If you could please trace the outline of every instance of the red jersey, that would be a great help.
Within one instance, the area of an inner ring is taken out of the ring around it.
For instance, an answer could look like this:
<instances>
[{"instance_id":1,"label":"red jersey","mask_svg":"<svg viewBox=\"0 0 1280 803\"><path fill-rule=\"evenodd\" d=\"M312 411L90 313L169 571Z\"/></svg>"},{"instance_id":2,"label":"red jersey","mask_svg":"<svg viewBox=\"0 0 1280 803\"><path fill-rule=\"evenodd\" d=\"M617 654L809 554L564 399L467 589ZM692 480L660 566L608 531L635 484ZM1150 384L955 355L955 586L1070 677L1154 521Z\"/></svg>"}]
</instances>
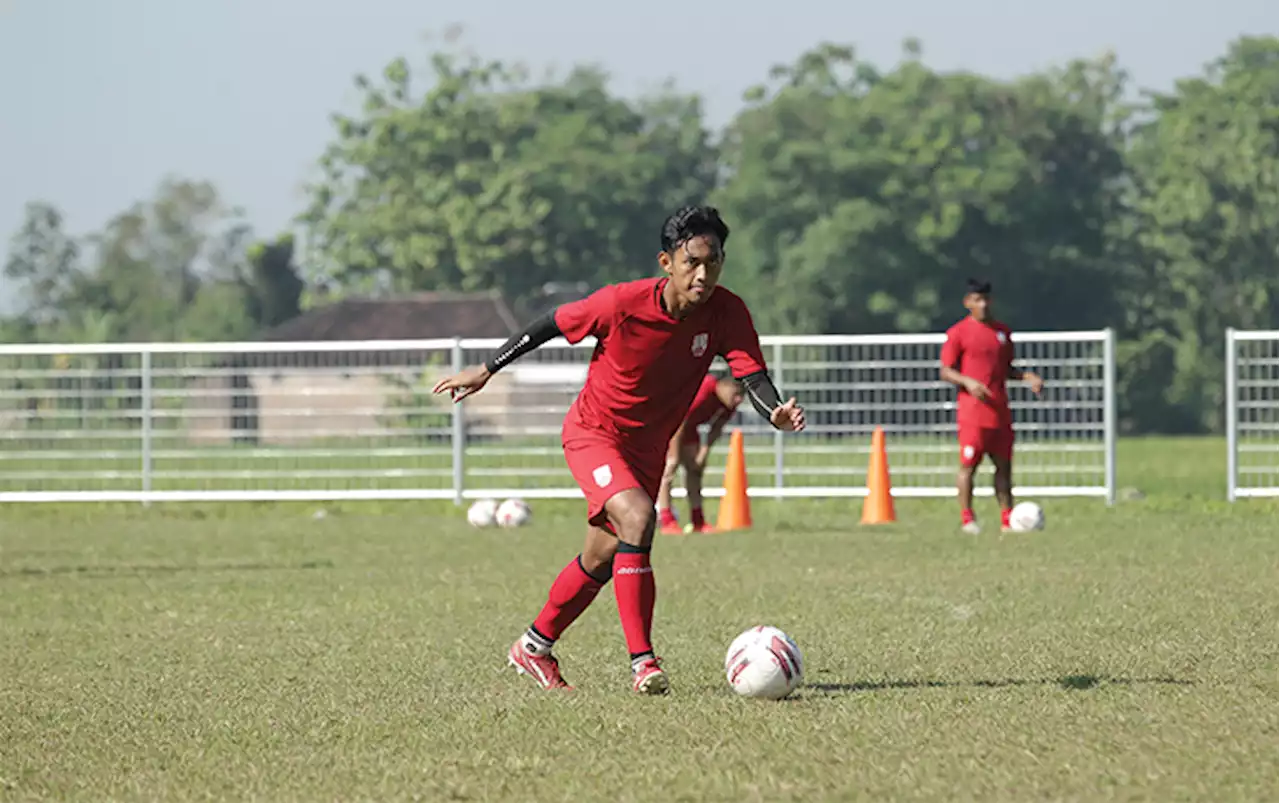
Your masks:
<instances>
[{"instance_id":1,"label":"red jersey","mask_svg":"<svg viewBox=\"0 0 1280 803\"><path fill-rule=\"evenodd\" d=\"M702 424L710 423L728 411L717 395L717 389L719 381L714 375L706 375L700 385L685 419L686 429L693 429Z\"/></svg>"},{"instance_id":2,"label":"red jersey","mask_svg":"<svg viewBox=\"0 0 1280 803\"><path fill-rule=\"evenodd\" d=\"M686 416L715 355L725 357L735 378L766 370L757 332L743 300L722 286L683 319L676 319L663 308L661 294L667 278L641 280L607 286L583 299L560 306L555 313L556 324L569 343L576 343L591 335L597 338L584 387L569 411L580 426L603 431L622 440L631 451L664 453L673 434Z\"/></svg>"},{"instance_id":3,"label":"red jersey","mask_svg":"<svg viewBox=\"0 0 1280 803\"><path fill-rule=\"evenodd\" d=\"M1011 424L1006 382L1014 359L1014 349L1010 327L996 321L980 322L971 317L966 317L948 329L941 355L942 363L985 385L991 393L986 400L979 400L962 388L957 389L957 422L985 428L1005 427Z\"/></svg>"}]
</instances>

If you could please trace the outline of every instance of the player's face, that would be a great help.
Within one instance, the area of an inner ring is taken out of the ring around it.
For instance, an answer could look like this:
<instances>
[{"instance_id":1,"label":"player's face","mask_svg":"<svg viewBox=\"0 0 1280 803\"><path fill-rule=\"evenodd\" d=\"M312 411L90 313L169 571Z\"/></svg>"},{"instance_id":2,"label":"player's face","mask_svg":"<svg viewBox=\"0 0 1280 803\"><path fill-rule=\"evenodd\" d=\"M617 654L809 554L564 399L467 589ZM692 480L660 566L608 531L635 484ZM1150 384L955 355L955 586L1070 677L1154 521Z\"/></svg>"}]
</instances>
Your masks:
<instances>
[{"instance_id":1,"label":"player's face","mask_svg":"<svg viewBox=\"0 0 1280 803\"><path fill-rule=\"evenodd\" d=\"M664 271L668 275L683 306L696 306L708 300L718 283L724 260L723 246L715 236L705 235L692 238L677 246L672 253L659 253L659 261Z\"/></svg>"},{"instance_id":2,"label":"player's face","mask_svg":"<svg viewBox=\"0 0 1280 803\"><path fill-rule=\"evenodd\" d=\"M736 410L738 406L742 403L744 396L742 387L738 382L730 380L721 380L717 385L717 395L721 403L729 410Z\"/></svg>"},{"instance_id":3,"label":"player's face","mask_svg":"<svg viewBox=\"0 0 1280 803\"><path fill-rule=\"evenodd\" d=\"M990 312L990 295L979 293L968 293L965 297L964 304L966 308L975 319L979 321L985 321L989 318Z\"/></svg>"}]
</instances>

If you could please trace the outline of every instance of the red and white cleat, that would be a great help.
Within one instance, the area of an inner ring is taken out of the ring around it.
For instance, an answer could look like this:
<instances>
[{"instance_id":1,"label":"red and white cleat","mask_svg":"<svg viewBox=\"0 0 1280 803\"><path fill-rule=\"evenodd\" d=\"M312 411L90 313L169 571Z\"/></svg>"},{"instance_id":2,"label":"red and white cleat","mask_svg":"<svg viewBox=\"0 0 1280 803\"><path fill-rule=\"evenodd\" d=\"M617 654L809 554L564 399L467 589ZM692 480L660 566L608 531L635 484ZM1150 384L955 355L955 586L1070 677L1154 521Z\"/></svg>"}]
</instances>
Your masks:
<instances>
[{"instance_id":1,"label":"red and white cleat","mask_svg":"<svg viewBox=\"0 0 1280 803\"><path fill-rule=\"evenodd\" d=\"M660 658L648 658L633 668L633 689L636 693L648 695L662 695L668 693L670 688L669 680L660 665Z\"/></svg>"},{"instance_id":2,"label":"red and white cleat","mask_svg":"<svg viewBox=\"0 0 1280 803\"><path fill-rule=\"evenodd\" d=\"M560 673L557 659L549 653L540 657L529 652L523 647L522 639L518 639L509 650L508 663L516 668L518 674L529 676L545 690L561 689L572 690L571 686L565 682Z\"/></svg>"}]
</instances>

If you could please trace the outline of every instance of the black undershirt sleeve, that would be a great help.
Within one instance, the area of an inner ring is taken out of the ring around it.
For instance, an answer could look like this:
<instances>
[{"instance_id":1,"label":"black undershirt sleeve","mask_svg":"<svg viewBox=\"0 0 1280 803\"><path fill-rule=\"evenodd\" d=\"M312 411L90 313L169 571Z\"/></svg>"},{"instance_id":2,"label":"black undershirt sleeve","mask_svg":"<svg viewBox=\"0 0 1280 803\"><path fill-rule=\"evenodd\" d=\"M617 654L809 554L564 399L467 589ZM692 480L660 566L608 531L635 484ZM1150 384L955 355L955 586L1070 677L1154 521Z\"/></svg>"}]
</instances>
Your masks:
<instances>
[{"instance_id":1,"label":"black undershirt sleeve","mask_svg":"<svg viewBox=\"0 0 1280 803\"><path fill-rule=\"evenodd\" d=\"M747 396L753 406L766 420L770 420L773 410L781 405L781 400L778 392L767 372L762 370L737 379L743 384Z\"/></svg>"},{"instance_id":2,"label":"black undershirt sleeve","mask_svg":"<svg viewBox=\"0 0 1280 803\"><path fill-rule=\"evenodd\" d=\"M555 309L533 321L521 332L514 335L495 352L484 364L487 370L492 374L549 341L562 334L555 320Z\"/></svg>"}]
</instances>

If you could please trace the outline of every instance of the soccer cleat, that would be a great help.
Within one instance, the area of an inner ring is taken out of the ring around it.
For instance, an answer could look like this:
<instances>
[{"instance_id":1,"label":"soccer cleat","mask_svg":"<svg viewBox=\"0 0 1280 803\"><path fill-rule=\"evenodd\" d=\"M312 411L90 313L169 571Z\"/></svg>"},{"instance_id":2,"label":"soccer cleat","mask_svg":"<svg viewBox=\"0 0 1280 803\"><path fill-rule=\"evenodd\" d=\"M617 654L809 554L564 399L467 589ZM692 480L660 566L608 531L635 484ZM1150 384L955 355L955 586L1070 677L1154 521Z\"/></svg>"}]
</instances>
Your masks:
<instances>
[{"instance_id":1,"label":"soccer cleat","mask_svg":"<svg viewBox=\"0 0 1280 803\"><path fill-rule=\"evenodd\" d=\"M660 666L660 658L648 658L633 668L633 689L636 693L648 695L663 695L668 693L670 688L669 680Z\"/></svg>"},{"instance_id":2,"label":"soccer cleat","mask_svg":"<svg viewBox=\"0 0 1280 803\"><path fill-rule=\"evenodd\" d=\"M684 529L677 521L669 524L663 524L660 529L660 533L667 535L680 535L685 533Z\"/></svg>"},{"instance_id":3,"label":"soccer cleat","mask_svg":"<svg viewBox=\"0 0 1280 803\"><path fill-rule=\"evenodd\" d=\"M510 649L508 659L509 665L514 666L518 674L529 676L545 690L561 689L572 690L571 686L565 682L560 673L557 659L549 653L542 656L535 655L524 649L521 638L517 640Z\"/></svg>"},{"instance_id":4,"label":"soccer cleat","mask_svg":"<svg viewBox=\"0 0 1280 803\"><path fill-rule=\"evenodd\" d=\"M962 532L972 535L980 534L981 528L976 520L965 523L962 526Z\"/></svg>"}]
</instances>

